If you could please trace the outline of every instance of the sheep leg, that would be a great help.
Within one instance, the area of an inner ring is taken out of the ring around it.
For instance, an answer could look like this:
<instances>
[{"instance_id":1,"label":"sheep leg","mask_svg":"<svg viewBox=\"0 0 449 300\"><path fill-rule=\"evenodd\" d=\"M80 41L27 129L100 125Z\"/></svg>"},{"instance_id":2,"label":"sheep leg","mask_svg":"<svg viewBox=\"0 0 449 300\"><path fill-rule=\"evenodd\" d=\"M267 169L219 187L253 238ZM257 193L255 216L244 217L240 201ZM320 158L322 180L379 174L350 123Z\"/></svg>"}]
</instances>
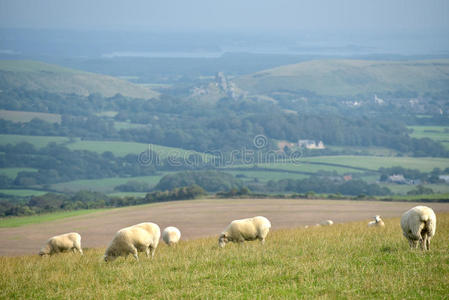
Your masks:
<instances>
[{"instance_id":1,"label":"sheep leg","mask_svg":"<svg viewBox=\"0 0 449 300\"><path fill-rule=\"evenodd\" d=\"M419 241L412 239L407 240L409 241L410 248L413 249L417 248L417 242Z\"/></svg>"},{"instance_id":2,"label":"sheep leg","mask_svg":"<svg viewBox=\"0 0 449 300\"><path fill-rule=\"evenodd\" d=\"M137 248L136 247L132 245L130 251L134 258L138 261L139 261Z\"/></svg>"},{"instance_id":3,"label":"sheep leg","mask_svg":"<svg viewBox=\"0 0 449 300\"><path fill-rule=\"evenodd\" d=\"M146 253L146 257L148 258L150 253L150 247L147 247L145 253Z\"/></svg>"},{"instance_id":4,"label":"sheep leg","mask_svg":"<svg viewBox=\"0 0 449 300\"><path fill-rule=\"evenodd\" d=\"M76 242L75 242L74 246L74 250L78 250L78 253L79 251L82 256L83 254L83 252L80 244Z\"/></svg>"},{"instance_id":5,"label":"sheep leg","mask_svg":"<svg viewBox=\"0 0 449 300\"><path fill-rule=\"evenodd\" d=\"M149 251L151 254L151 258L153 259L155 254L155 250L157 249L153 248L155 247L149 246Z\"/></svg>"}]
</instances>

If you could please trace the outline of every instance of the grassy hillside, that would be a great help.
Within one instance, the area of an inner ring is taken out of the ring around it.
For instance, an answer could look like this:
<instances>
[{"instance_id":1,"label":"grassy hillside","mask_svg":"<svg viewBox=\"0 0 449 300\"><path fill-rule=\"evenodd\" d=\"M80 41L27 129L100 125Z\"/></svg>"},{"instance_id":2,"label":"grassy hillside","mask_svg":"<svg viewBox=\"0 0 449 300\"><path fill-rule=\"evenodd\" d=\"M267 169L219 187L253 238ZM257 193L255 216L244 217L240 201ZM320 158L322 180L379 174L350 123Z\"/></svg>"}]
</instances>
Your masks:
<instances>
[{"instance_id":1,"label":"grassy hillside","mask_svg":"<svg viewBox=\"0 0 449 300\"><path fill-rule=\"evenodd\" d=\"M94 93L98 93L108 97L113 96L118 93L131 97L149 99L157 96L158 94L150 89L139 85L133 84L127 81L113 77L70 69L35 61L0 60L0 88L22 88L30 90L43 90L56 93L68 94L73 93L85 96Z\"/></svg>"},{"instance_id":2,"label":"grassy hillside","mask_svg":"<svg viewBox=\"0 0 449 300\"><path fill-rule=\"evenodd\" d=\"M333 60L319 60L303 62L296 64L283 66L239 77L234 80L238 86L253 93L267 93L280 90L296 91L307 90L320 95L335 96L347 96L361 94L370 94L393 91L413 91L418 93L446 91L449 84L449 60L407 61L396 62L392 61Z\"/></svg>"},{"instance_id":3,"label":"grassy hillside","mask_svg":"<svg viewBox=\"0 0 449 300\"><path fill-rule=\"evenodd\" d=\"M65 254L44 258L36 256L0 257L0 298L38 299L43 298L123 298L130 299L153 298L175 299L184 298L262 299L333 298L402 299L406 298L437 299L446 298L449 289L447 255L449 248L449 214L437 214L438 228L429 252L411 251L401 232L398 219L387 219L385 229L368 228L365 221L318 228L281 230L271 232L264 247L257 242L227 245L223 250L217 247L216 237L181 242L177 247L169 248L161 243L153 260L140 256L140 261L121 258L111 263L105 263L100 260L105 249L86 249L83 258L76 254Z\"/></svg>"}]
</instances>

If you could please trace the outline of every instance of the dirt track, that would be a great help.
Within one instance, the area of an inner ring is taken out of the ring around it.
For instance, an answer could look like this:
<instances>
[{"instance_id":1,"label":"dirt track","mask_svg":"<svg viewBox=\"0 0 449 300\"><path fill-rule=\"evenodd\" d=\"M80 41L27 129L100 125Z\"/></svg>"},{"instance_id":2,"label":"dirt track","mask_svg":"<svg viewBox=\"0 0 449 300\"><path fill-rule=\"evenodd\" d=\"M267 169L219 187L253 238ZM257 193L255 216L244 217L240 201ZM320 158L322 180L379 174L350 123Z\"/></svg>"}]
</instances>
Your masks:
<instances>
[{"instance_id":1,"label":"dirt track","mask_svg":"<svg viewBox=\"0 0 449 300\"><path fill-rule=\"evenodd\" d=\"M75 231L81 234L83 248L106 247L116 231L121 228L145 221L156 222L162 229L169 225L176 226L181 230L183 239L218 235L231 220L259 215L265 216L271 220L273 229L302 226L315 224L325 219L331 219L337 223L361 220L367 220L378 214L385 218L398 217L406 210L418 204L415 203L395 202L367 202L347 201L280 199L247 199L217 200L206 200L170 202L144 206L116 209L53 221L40 224L35 224L14 228L0 228L0 255L11 255L36 254L48 237L58 234ZM431 203L426 205L432 207L436 213L449 211L449 203Z\"/></svg>"}]
</instances>

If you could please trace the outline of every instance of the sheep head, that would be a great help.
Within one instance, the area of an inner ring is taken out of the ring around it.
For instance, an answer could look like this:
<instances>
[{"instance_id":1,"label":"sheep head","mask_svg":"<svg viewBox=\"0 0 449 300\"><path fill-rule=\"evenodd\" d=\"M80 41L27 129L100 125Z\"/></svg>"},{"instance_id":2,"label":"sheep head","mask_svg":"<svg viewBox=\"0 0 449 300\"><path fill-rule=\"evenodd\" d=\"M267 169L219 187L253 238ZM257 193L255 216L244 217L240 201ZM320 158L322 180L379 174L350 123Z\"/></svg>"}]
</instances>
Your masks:
<instances>
[{"instance_id":1,"label":"sheep head","mask_svg":"<svg viewBox=\"0 0 449 300\"><path fill-rule=\"evenodd\" d=\"M218 241L219 247L222 248L226 245L225 244L229 241L227 234L228 233L222 233L219 238Z\"/></svg>"}]
</instances>

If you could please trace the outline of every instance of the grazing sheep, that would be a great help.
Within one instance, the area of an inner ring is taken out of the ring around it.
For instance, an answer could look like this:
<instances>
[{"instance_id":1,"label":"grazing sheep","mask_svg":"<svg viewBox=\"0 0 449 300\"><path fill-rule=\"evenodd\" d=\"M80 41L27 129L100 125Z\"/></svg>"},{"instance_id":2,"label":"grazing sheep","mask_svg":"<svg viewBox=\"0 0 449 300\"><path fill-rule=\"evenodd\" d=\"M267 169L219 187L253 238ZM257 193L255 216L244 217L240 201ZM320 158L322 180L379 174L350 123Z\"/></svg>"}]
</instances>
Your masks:
<instances>
[{"instance_id":1,"label":"grazing sheep","mask_svg":"<svg viewBox=\"0 0 449 300\"><path fill-rule=\"evenodd\" d=\"M49 255L66 251L71 250L74 252L78 250L82 256L83 252L81 246L81 237L79 233L71 232L73 233L68 233L55 236L48 239L45 245L41 249L39 253L40 256Z\"/></svg>"},{"instance_id":2,"label":"grazing sheep","mask_svg":"<svg viewBox=\"0 0 449 300\"><path fill-rule=\"evenodd\" d=\"M321 223L316 225L326 226L330 226L334 224L335 223L331 220L323 220L325 221L319 222Z\"/></svg>"},{"instance_id":3,"label":"grazing sheep","mask_svg":"<svg viewBox=\"0 0 449 300\"><path fill-rule=\"evenodd\" d=\"M401 218L401 226L403 231L403 235L408 239L410 247L412 248L416 248L419 241L419 243L422 250L430 250L430 239L434 236L436 229L436 216L434 212L431 208L424 206L417 206L412 208L403 214Z\"/></svg>"},{"instance_id":4,"label":"grazing sheep","mask_svg":"<svg viewBox=\"0 0 449 300\"><path fill-rule=\"evenodd\" d=\"M227 242L237 242L241 243L245 241L250 241L259 239L263 245L271 227L270 221L266 218L262 216L256 216L256 217L232 221L221 234L218 240L219 245L222 249Z\"/></svg>"},{"instance_id":5,"label":"grazing sheep","mask_svg":"<svg viewBox=\"0 0 449 300\"><path fill-rule=\"evenodd\" d=\"M165 243L169 246L171 246L179 242L181 235L181 233L179 229L175 227L170 226L170 227L165 228L162 233L162 238Z\"/></svg>"},{"instance_id":6,"label":"grazing sheep","mask_svg":"<svg viewBox=\"0 0 449 300\"><path fill-rule=\"evenodd\" d=\"M381 216L377 215L374 217L374 221L370 221L368 224L369 227L384 227L385 225L383 221L380 217Z\"/></svg>"},{"instance_id":7,"label":"grazing sheep","mask_svg":"<svg viewBox=\"0 0 449 300\"><path fill-rule=\"evenodd\" d=\"M115 260L118 256L123 256L127 257L131 253L137 261L138 259L138 252L145 252L147 257L148 257L151 252L151 257L154 257L155 251L158 245L160 237L160 229L158 225L150 222L142 223L121 229L116 234L106 250L103 258L106 262Z\"/></svg>"}]
</instances>

